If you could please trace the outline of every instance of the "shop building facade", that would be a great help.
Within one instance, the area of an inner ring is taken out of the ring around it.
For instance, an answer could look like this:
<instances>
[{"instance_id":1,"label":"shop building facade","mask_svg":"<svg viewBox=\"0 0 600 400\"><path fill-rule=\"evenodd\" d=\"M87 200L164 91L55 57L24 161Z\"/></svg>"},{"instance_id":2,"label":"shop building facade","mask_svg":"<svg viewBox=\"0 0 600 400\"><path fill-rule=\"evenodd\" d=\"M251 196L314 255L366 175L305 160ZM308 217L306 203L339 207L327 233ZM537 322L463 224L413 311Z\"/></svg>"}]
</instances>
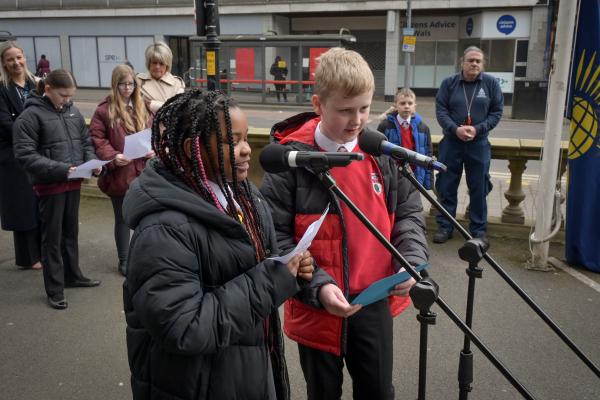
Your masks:
<instances>
[{"instance_id":1,"label":"shop building facade","mask_svg":"<svg viewBox=\"0 0 600 400\"><path fill-rule=\"evenodd\" d=\"M81 87L108 87L113 66L129 60L139 72L144 70L144 48L155 40L165 40L174 52L173 73L189 76L190 68L202 70L201 51L190 39L195 35L194 14L191 0L19 0L0 5L0 27L11 32L25 49L30 69L43 53L51 61L51 68L66 68L72 70ZM516 79L543 79L547 76L548 52L548 17L553 11L546 1L526 0L517 2L509 0L412 1L412 25L417 40L411 58L411 85L418 93L433 94L443 79L458 71L458 60L468 45L480 46L488 56L487 70L498 78L506 97L510 98ZM369 63L376 77L376 95L392 98L397 88L404 85L404 58L407 54L402 51L403 31L406 26L406 1L330 1L326 2L262 0L220 0L219 5L221 35L263 35L267 39L272 35L302 35L350 33L357 41L346 45L361 53ZM306 66L312 62L308 54L319 53L294 54L294 49L274 48L251 54L256 68L251 69L258 79L268 79L268 68L276 54L290 61L290 68ZM235 76L236 67L247 62L236 58L250 55L249 51L229 51L227 58L219 62L228 77ZM311 79L300 75L297 79Z\"/></svg>"}]
</instances>

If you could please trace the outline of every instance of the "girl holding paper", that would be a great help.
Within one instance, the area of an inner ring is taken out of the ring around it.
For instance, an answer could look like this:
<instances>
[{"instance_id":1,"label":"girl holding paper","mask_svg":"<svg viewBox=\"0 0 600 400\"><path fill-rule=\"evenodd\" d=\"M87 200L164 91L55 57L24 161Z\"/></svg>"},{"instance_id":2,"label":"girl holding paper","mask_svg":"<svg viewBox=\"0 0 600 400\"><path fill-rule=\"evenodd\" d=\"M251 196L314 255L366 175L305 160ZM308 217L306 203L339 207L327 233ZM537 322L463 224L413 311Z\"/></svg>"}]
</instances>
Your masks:
<instances>
[{"instance_id":1,"label":"girl holding paper","mask_svg":"<svg viewBox=\"0 0 600 400\"><path fill-rule=\"evenodd\" d=\"M25 170L38 198L41 227L41 256L45 288L50 306L56 309L66 309L67 303L64 294L64 287L91 287L100 285L100 281L84 277L79 267L78 248L78 216L80 196L81 179L69 180L69 174L75 171L77 166L96 158L83 116L71 101L76 89L75 80L69 71L58 69L49 73L46 78L38 83L37 92L33 92L25 103L25 109L15 121L13 129L13 148L16 159Z\"/></svg>"},{"instance_id":2,"label":"girl holding paper","mask_svg":"<svg viewBox=\"0 0 600 400\"><path fill-rule=\"evenodd\" d=\"M112 73L111 92L97 107L90 123L90 133L99 159L113 161L105 165L105 171L98 180L98 187L111 198L115 218L114 229L114 235L118 256L118 270L125 276L130 235L129 227L124 222L121 210L124 196L131 182L140 175L145 166L146 160L154 156L154 152L150 151L142 158L131 160L122 154L126 136L140 131L151 126L151 118L142 99L134 71L128 66L123 64L115 67Z\"/></svg>"},{"instance_id":3,"label":"girl holding paper","mask_svg":"<svg viewBox=\"0 0 600 400\"><path fill-rule=\"evenodd\" d=\"M157 156L150 161L141 176L133 182L125 197L123 211L129 226L135 229L131 244L127 276L123 286L129 364L132 376L130 380L134 399L163 398L187 400L208 399L289 400L289 387L278 309L285 299L296 294L304 283L313 277L313 263L309 251L297 254L285 264L267 259L278 252L273 224L268 205L258 190L248 179L251 151L248 141L248 126L246 116L233 100L220 91L203 92L193 89L168 100L156 114L152 131L152 144Z\"/></svg>"}]
</instances>

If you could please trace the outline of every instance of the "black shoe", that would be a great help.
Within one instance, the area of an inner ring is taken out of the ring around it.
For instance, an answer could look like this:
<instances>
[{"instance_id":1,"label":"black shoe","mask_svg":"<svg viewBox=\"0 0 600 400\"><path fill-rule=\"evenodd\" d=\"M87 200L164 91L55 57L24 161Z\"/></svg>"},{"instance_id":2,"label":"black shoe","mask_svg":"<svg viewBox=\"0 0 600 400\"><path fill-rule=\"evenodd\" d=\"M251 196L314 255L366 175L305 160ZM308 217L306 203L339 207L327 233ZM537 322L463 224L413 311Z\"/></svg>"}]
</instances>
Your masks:
<instances>
[{"instance_id":1,"label":"black shoe","mask_svg":"<svg viewBox=\"0 0 600 400\"><path fill-rule=\"evenodd\" d=\"M56 294L52 296L48 296L48 302L49 304L52 308L60 310L65 309L69 306L63 294Z\"/></svg>"},{"instance_id":2,"label":"black shoe","mask_svg":"<svg viewBox=\"0 0 600 400\"><path fill-rule=\"evenodd\" d=\"M65 282L65 288L84 287L95 287L100 285L102 281L98 280L90 279L85 277L81 277L83 278L73 281L69 282Z\"/></svg>"},{"instance_id":3,"label":"black shoe","mask_svg":"<svg viewBox=\"0 0 600 400\"><path fill-rule=\"evenodd\" d=\"M444 243L449 240L453 236L452 232L449 232L445 230L440 229L434 234L433 238L433 242L439 244Z\"/></svg>"},{"instance_id":4,"label":"black shoe","mask_svg":"<svg viewBox=\"0 0 600 400\"><path fill-rule=\"evenodd\" d=\"M484 243L487 248L489 248L489 240L486 234L486 232L478 232L480 233L473 234L471 235L475 238L479 239Z\"/></svg>"}]
</instances>

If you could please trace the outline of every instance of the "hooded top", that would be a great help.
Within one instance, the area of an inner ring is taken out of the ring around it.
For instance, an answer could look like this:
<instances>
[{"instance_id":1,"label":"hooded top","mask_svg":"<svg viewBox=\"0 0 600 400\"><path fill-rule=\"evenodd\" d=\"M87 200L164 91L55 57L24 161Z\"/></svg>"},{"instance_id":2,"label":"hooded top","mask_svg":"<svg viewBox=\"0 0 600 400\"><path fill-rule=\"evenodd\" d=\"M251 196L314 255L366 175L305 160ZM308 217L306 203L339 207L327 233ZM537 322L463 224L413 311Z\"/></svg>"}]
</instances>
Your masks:
<instances>
[{"instance_id":1,"label":"hooded top","mask_svg":"<svg viewBox=\"0 0 600 400\"><path fill-rule=\"evenodd\" d=\"M283 345L277 308L287 298L300 290L296 280L281 263L265 260L257 264L253 246L244 226L203 199L177 178L164 169L158 160L152 160L127 192L123 207L125 220L134 231L131 243L124 292L124 307L126 312L128 357L132 376L133 399L288 399L289 395L287 372L283 355ZM272 221L265 202L255 187L251 187L264 232L267 257L276 250Z\"/></svg>"}]
</instances>

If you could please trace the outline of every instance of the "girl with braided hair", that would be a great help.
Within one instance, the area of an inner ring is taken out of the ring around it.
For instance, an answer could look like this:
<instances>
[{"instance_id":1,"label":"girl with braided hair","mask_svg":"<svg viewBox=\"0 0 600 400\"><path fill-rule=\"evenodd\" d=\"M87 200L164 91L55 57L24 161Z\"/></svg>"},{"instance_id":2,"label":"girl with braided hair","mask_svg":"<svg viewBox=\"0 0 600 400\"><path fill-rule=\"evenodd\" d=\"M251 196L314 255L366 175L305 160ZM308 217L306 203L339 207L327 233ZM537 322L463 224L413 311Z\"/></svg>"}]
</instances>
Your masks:
<instances>
[{"instance_id":1,"label":"girl with braided hair","mask_svg":"<svg viewBox=\"0 0 600 400\"><path fill-rule=\"evenodd\" d=\"M272 219L266 203L255 186L247 180L251 150L248 141L248 127L245 115L233 100L220 91L203 92L195 89L169 99L156 114L152 129L152 145L157 157L148 162L141 176L132 183L125 197L123 209L125 220L134 231L130 246L127 276L124 285L124 307L126 312L128 357L132 376L133 399L289 399L289 385L283 350L283 342L277 309L285 299L298 293L304 282L311 279L314 268L309 252L296 255L286 265L266 258L278 252Z\"/></svg>"}]
</instances>

